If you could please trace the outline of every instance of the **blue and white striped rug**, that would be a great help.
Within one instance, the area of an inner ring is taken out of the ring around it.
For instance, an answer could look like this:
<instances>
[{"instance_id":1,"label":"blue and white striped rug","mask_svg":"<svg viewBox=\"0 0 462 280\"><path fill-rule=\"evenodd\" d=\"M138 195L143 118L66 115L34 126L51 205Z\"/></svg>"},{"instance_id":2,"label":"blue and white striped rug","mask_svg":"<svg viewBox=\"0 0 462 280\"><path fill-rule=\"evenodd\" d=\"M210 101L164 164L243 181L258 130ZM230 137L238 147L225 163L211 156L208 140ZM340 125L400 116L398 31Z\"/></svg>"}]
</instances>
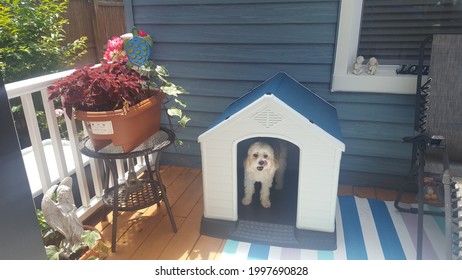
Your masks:
<instances>
[{"instance_id":1,"label":"blue and white striped rug","mask_svg":"<svg viewBox=\"0 0 462 280\"><path fill-rule=\"evenodd\" d=\"M399 212L394 207L393 202L359 198L351 196L340 196L338 202L336 219L337 231L337 249L333 251L322 251L302 249L288 248L227 240L221 256L221 260L318 260L322 259L343 260L395 260L416 259L417 223L417 214ZM423 252L422 259L444 259L444 217L424 215Z\"/></svg>"}]
</instances>

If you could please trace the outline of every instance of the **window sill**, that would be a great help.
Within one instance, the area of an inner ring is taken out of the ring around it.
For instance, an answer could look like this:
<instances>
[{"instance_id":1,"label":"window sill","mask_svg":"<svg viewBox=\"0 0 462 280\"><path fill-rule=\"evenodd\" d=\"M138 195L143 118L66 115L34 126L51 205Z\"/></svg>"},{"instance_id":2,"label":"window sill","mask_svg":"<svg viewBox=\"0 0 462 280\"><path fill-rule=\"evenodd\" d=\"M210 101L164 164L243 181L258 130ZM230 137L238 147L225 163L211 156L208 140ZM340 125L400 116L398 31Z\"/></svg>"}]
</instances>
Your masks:
<instances>
[{"instance_id":1,"label":"window sill","mask_svg":"<svg viewBox=\"0 0 462 280\"><path fill-rule=\"evenodd\" d=\"M413 75L397 75L396 70L399 66L380 65L376 74L372 76L367 74L367 70L360 75L355 75L351 72L351 68L357 56L358 41L359 37L363 0L341 0L339 23L337 33L337 42L331 92L361 92L376 93L399 94L415 94L416 90L417 76ZM426 77L423 77L422 81L426 81ZM376 57L380 62L380 57ZM364 70L366 66L363 64Z\"/></svg>"},{"instance_id":2,"label":"window sill","mask_svg":"<svg viewBox=\"0 0 462 280\"><path fill-rule=\"evenodd\" d=\"M346 74L334 74L332 84L331 92L362 92L377 93L400 94L416 94L416 89L417 75L397 75L394 70L399 67L395 67L392 69L379 69L374 76L367 74L367 70L364 70L362 74L358 75L353 74L350 69ZM422 80L427 80L424 76Z\"/></svg>"}]
</instances>

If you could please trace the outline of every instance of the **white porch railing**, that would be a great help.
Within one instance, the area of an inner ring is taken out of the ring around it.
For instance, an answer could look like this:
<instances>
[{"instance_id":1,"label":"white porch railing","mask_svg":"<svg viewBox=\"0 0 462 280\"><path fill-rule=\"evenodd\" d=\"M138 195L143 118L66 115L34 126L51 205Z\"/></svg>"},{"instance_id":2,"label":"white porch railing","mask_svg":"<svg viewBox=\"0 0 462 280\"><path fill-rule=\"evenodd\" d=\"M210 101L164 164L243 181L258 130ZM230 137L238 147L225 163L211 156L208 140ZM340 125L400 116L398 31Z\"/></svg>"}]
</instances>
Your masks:
<instances>
[{"instance_id":1,"label":"white porch railing","mask_svg":"<svg viewBox=\"0 0 462 280\"><path fill-rule=\"evenodd\" d=\"M78 186L82 205L78 210L79 217L83 220L93 213L102 204L103 184L103 166L101 161L82 156L79 150L79 137L76 122L65 117L65 123L68 133L69 140L62 140L53 102L48 102L48 93L46 88L55 81L70 74L72 70L57 73L7 84L6 89L9 99L19 97L22 103L29 136L31 140L31 147L23 148L23 156L32 194L35 197L48 190L52 185L56 184L64 178L75 173L77 180L72 187ZM50 139L42 139L36 115L36 109L33 102L32 93L40 92L49 131ZM119 182L126 179L125 164L120 160L117 165L118 169ZM134 169L140 173L146 167L139 163ZM86 165L90 167L91 177L87 178L85 170ZM94 186L94 192L90 191L90 185ZM88 180L92 180L93 184L89 184ZM139 159L137 162L142 163Z\"/></svg>"}]
</instances>

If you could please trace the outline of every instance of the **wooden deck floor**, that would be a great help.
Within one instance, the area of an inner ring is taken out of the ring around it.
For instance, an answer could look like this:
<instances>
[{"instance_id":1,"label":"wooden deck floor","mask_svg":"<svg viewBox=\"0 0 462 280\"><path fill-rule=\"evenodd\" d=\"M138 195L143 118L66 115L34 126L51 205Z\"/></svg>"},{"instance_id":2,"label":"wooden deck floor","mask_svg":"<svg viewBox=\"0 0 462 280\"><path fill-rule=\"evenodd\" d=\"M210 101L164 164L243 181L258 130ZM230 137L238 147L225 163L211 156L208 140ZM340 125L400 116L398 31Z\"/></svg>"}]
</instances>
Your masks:
<instances>
[{"instance_id":1,"label":"wooden deck floor","mask_svg":"<svg viewBox=\"0 0 462 280\"><path fill-rule=\"evenodd\" d=\"M200 234L200 223L203 212L202 189L202 175L200 169L163 166L161 169L162 179L167 187L167 194L178 229L176 235L172 230L164 204L162 202L160 208L156 205L137 211L119 212L117 235L117 251L109 255L108 259L115 260L184 260L188 259L201 260L211 260L218 259L226 240L209 237ZM341 185L339 189L339 195L354 195L360 197L373 198L391 201L395 198L397 192L390 190L367 188L359 188ZM103 213L102 211L85 220L84 224L92 225L101 231L105 240L110 243L111 239L112 219L112 211L107 215L107 219L103 220ZM413 202L415 196L410 194L402 200L408 202Z\"/></svg>"}]
</instances>

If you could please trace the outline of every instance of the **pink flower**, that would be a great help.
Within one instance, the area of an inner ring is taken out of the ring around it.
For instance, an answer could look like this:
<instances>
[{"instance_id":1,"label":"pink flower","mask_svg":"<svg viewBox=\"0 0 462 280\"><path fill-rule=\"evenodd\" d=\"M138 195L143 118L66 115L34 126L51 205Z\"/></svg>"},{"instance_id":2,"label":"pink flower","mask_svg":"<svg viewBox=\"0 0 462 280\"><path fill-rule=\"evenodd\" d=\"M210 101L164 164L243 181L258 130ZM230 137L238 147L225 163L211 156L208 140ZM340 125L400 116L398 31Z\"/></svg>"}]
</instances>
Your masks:
<instances>
[{"instance_id":1,"label":"pink flower","mask_svg":"<svg viewBox=\"0 0 462 280\"><path fill-rule=\"evenodd\" d=\"M140 29L138 29L138 35L141 37L145 37L149 35L144 31Z\"/></svg>"},{"instance_id":2,"label":"pink flower","mask_svg":"<svg viewBox=\"0 0 462 280\"><path fill-rule=\"evenodd\" d=\"M58 117L60 117L64 115L64 111L61 109L55 109L55 115Z\"/></svg>"},{"instance_id":3,"label":"pink flower","mask_svg":"<svg viewBox=\"0 0 462 280\"><path fill-rule=\"evenodd\" d=\"M104 59L107 61L118 61L126 59L126 54L122 47L124 40L120 37L114 37L110 40L108 40L107 44L107 48L104 55Z\"/></svg>"}]
</instances>

